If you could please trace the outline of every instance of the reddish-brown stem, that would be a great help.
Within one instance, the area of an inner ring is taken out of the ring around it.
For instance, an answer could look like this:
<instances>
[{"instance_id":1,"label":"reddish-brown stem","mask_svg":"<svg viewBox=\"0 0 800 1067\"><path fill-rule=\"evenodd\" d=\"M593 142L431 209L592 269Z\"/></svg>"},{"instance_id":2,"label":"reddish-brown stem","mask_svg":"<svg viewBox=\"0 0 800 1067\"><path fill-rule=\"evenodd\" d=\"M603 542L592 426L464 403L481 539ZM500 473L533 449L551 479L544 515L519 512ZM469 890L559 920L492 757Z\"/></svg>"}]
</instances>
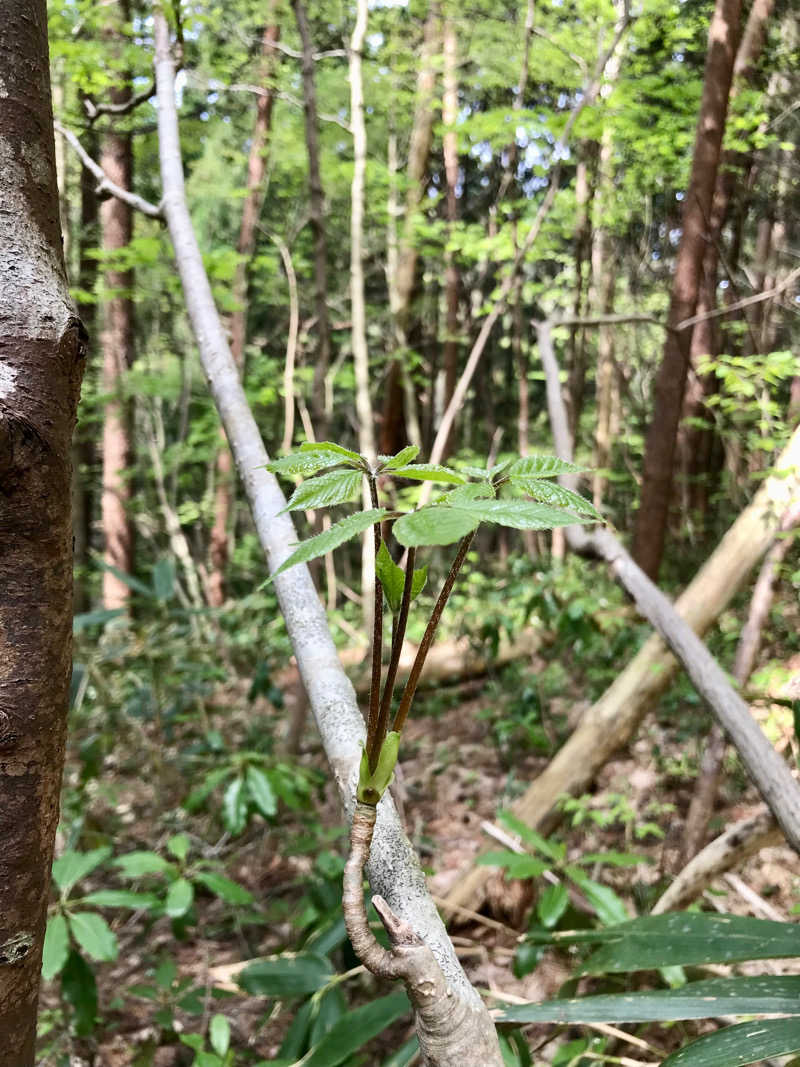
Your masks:
<instances>
[{"instance_id":1,"label":"reddish-brown stem","mask_svg":"<svg viewBox=\"0 0 800 1067\"><path fill-rule=\"evenodd\" d=\"M379 742L376 751L374 741L377 736L380 710L380 685L382 658L383 616L383 592L381 582L375 573L372 651L372 663L367 736L367 746L369 765L371 772L376 766L381 742ZM372 507L379 508L376 480L374 474L367 474ZM381 543L381 531L379 523L375 523L373 529L376 561Z\"/></svg>"},{"instance_id":2,"label":"reddish-brown stem","mask_svg":"<svg viewBox=\"0 0 800 1067\"><path fill-rule=\"evenodd\" d=\"M394 688L410 608L415 559L415 548L408 548L405 578L400 608L396 621L393 625L392 644L389 663L381 701L375 739L371 738L372 745L368 750L371 767L373 759L376 761L387 732Z\"/></svg>"},{"instance_id":3,"label":"reddish-brown stem","mask_svg":"<svg viewBox=\"0 0 800 1067\"><path fill-rule=\"evenodd\" d=\"M393 731L402 732L428 652L432 644L442 613L452 591L453 586L475 535L475 530L462 539L458 551L442 588L420 644L393 723Z\"/></svg>"}]
</instances>

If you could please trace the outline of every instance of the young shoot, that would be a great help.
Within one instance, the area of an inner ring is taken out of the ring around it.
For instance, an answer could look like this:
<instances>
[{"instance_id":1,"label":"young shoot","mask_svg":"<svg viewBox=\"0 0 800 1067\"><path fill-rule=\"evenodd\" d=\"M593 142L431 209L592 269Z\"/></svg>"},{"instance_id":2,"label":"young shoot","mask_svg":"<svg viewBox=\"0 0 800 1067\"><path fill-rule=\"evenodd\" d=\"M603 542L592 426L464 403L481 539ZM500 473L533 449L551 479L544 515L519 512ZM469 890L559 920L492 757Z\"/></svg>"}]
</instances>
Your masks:
<instances>
[{"instance_id":1,"label":"young shoot","mask_svg":"<svg viewBox=\"0 0 800 1067\"><path fill-rule=\"evenodd\" d=\"M603 520L590 502L551 479L584 469L550 456L536 455L501 462L488 469L463 467L459 470L436 464L415 462L419 450L411 445L393 456L380 456L374 465L361 455L332 442L303 444L300 450L270 463L267 468L280 476L305 478L290 497L286 511L340 506L360 499L363 479L367 479L371 507L348 515L321 533L299 543L287 560L273 573L273 578L290 568L323 555L372 527L375 544L376 571L371 681L366 745L360 768L358 801L374 807L391 781L402 731L408 718L422 670L447 601L481 522L523 530L548 530L557 527ZM456 553L428 620L421 643L392 717L397 672L411 604L426 585L427 566L416 568L417 549L457 544ZM429 503L406 513L381 506L379 486L385 479L436 482L445 488ZM392 633L388 664L382 681L384 598L392 615ZM395 542L402 565L396 564L387 542Z\"/></svg>"}]
</instances>

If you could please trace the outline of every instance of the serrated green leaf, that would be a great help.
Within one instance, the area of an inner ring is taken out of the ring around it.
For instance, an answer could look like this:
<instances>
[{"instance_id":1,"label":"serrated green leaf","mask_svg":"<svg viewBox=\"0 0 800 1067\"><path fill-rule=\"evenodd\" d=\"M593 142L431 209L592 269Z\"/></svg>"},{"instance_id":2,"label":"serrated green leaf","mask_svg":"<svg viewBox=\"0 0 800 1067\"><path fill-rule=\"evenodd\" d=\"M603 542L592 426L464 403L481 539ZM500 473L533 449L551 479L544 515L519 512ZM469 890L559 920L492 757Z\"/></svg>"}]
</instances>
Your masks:
<instances>
[{"instance_id":1,"label":"serrated green leaf","mask_svg":"<svg viewBox=\"0 0 800 1067\"><path fill-rule=\"evenodd\" d=\"M566 888L563 884L559 883L548 886L540 895L537 904L537 915L543 926L549 929L555 927L569 905L569 896Z\"/></svg>"},{"instance_id":2,"label":"serrated green leaf","mask_svg":"<svg viewBox=\"0 0 800 1067\"><path fill-rule=\"evenodd\" d=\"M517 459L508 470L508 475L512 477L519 476L526 476L534 478L547 478L569 473L578 473L583 471L587 468L561 460L554 456L542 455L532 455Z\"/></svg>"},{"instance_id":3,"label":"serrated green leaf","mask_svg":"<svg viewBox=\"0 0 800 1067\"><path fill-rule=\"evenodd\" d=\"M379 457L384 463L384 470L388 472L404 467L409 464L415 459L419 452L419 447L414 445L410 445L391 457Z\"/></svg>"},{"instance_id":4,"label":"serrated green leaf","mask_svg":"<svg viewBox=\"0 0 800 1067\"><path fill-rule=\"evenodd\" d=\"M227 787L223 796L222 815L223 823L228 831L234 835L241 833L247 822L248 796L243 777L237 777L231 781Z\"/></svg>"},{"instance_id":5,"label":"serrated green leaf","mask_svg":"<svg viewBox=\"0 0 800 1067\"><path fill-rule=\"evenodd\" d=\"M305 481L296 488L283 512L328 507L352 501L360 496L363 477L362 471L342 470L335 470Z\"/></svg>"},{"instance_id":6,"label":"serrated green leaf","mask_svg":"<svg viewBox=\"0 0 800 1067\"><path fill-rule=\"evenodd\" d=\"M216 1013L211 1019L209 1025L209 1041L213 1049L219 1057L225 1057L230 1046L230 1035L231 1037L230 1025L226 1017L220 1013Z\"/></svg>"},{"instance_id":7,"label":"serrated green leaf","mask_svg":"<svg viewBox=\"0 0 800 1067\"><path fill-rule=\"evenodd\" d=\"M322 1040L299 1061L297 1067L337 1067L341 1064L351 1062L355 1052L397 1020L410 1013L410 1005L405 993L395 993L373 1001L350 1011L331 1028Z\"/></svg>"},{"instance_id":8,"label":"serrated green leaf","mask_svg":"<svg viewBox=\"0 0 800 1067\"><path fill-rule=\"evenodd\" d=\"M182 805L189 812L197 811L204 803L217 786L234 772L230 765L208 772L200 785L193 789Z\"/></svg>"},{"instance_id":9,"label":"serrated green leaf","mask_svg":"<svg viewBox=\"0 0 800 1067\"><path fill-rule=\"evenodd\" d=\"M247 767L246 776L248 790L251 799L261 814L268 818L273 817L277 812L277 799L268 776L263 769L252 764Z\"/></svg>"},{"instance_id":10,"label":"serrated green leaf","mask_svg":"<svg viewBox=\"0 0 800 1067\"><path fill-rule=\"evenodd\" d=\"M386 508L371 509L348 516L321 533L299 544L295 550L271 576L270 581L291 567L314 559L331 551L348 540L359 534L384 518L386 514Z\"/></svg>"},{"instance_id":11,"label":"serrated green leaf","mask_svg":"<svg viewBox=\"0 0 800 1067\"><path fill-rule=\"evenodd\" d=\"M295 953L278 955L255 961L242 970L236 979L238 985L251 994L272 997L306 996L327 985L334 976L332 965L327 958L311 953Z\"/></svg>"},{"instance_id":12,"label":"serrated green leaf","mask_svg":"<svg viewBox=\"0 0 800 1067\"><path fill-rule=\"evenodd\" d=\"M151 874L166 874L174 871L173 865L155 853L147 851L137 851L117 858L113 861L113 865L119 868L126 877L137 878Z\"/></svg>"},{"instance_id":13,"label":"serrated green leaf","mask_svg":"<svg viewBox=\"0 0 800 1067\"><path fill-rule=\"evenodd\" d=\"M382 587L391 611L395 614L400 610L405 579L405 573L401 567L394 563L384 541L381 542L376 558L376 575Z\"/></svg>"},{"instance_id":14,"label":"serrated green leaf","mask_svg":"<svg viewBox=\"0 0 800 1067\"><path fill-rule=\"evenodd\" d=\"M159 906L159 900L155 895L123 890L102 890L88 894L82 898L81 903L98 907L121 908L128 908L134 910L153 910Z\"/></svg>"},{"instance_id":15,"label":"serrated green leaf","mask_svg":"<svg viewBox=\"0 0 800 1067\"><path fill-rule=\"evenodd\" d=\"M538 1004L516 1005L506 1008L497 1020L522 1024L535 1022L590 1023L600 1022L631 1023L709 1018L718 1015L800 1013L800 976L767 976L716 978L689 983L677 989L602 995L555 1000Z\"/></svg>"},{"instance_id":16,"label":"serrated green leaf","mask_svg":"<svg viewBox=\"0 0 800 1067\"><path fill-rule=\"evenodd\" d=\"M457 509L471 515L481 522L490 522L517 529L538 530L546 530L574 524L583 524L591 520L581 516L576 516L541 503L513 499L507 500L480 500L460 503Z\"/></svg>"},{"instance_id":17,"label":"serrated green leaf","mask_svg":"<svg viewBox=\"0 0 800 1067\"><path fill-rule=\"evenodd\" d=\"M52 864L52 877L63 896L67 896L75 884L90 873L112 855L112 849L108 847L102 847L88 852L66 851Z\"/></svg>"},{"instance_id":18,"label":"serrated green leaf","mask_svg":"<svg viewBox=\"0 0 800 1067\"><path fill-rule=\"evenodd\" d=\"M306 477L326 468L338 465L348 461L341 453L316 446L312 449L293 453L272 461L265 466L272 473L290 477L296 475Z\"/></svg>"},{"instance_id":19,"label":"serrated green leaf","mask_svg":"<svg viewBox=\"0 0 800 1067\"><path fill-rule=\"evenodd\" d=\"M480 519L460 509L438 505L431 505L403 516L394 523L393 532L397 540L406 547L448 545L460 540L476 528Z\"/></svg>"},{"instance_id":20,"label":"serrated green leaf","mask_svg":"<svg viewBox=\"0 0 800 1067\"><path fill-rule=\"evenodd\" d=\"M520 854L507 850L495 850L484 853L476 861L479 865L488 866L497 866L503 868L509 877L521 879L538 878L549 866L544 862L527 854Z\"/></svg>"},{"instance_id":21,"label":"serrated green leaf","mask_svg":"<svg viewBox=\"0 0 800 1067\"><path fill-rule=\"evenodd\" d=\"M171 918L179 918L186 914L191 907L194 899L194 888L191 882L185 878L179 878L170 884L167 894L165 905L165 913Z\"/></svg>"},{"instance_id":22,"label":"serrated green leaf","mask_svg":"<svg viewBox=\"0 0 800 1067\"><path fill-rule=\"evenodd\" d=\"M457 505L461 502L465 501L469 502L482 499L493 499L495 495L494 487L488 482L480 482L476 483L469 483L455 488L446 493L443 497L444 502L453 505Z\"/></svg>"},{"instance_id":23,"label":"serrated green leaf","mask_svg":"<svg viewBox=\"0 0 800 1067\"><path fill-rule=\"evenodd\" d=\"M96 913L82 913L70 913L68 920L71 932L80 946L92 959L99 961L109 961L117 958L118 950L116 937L104 918Z\"/></svg>"},{"instance_id":24,"label":"serrated green leaf","mask_svg":"<svg viewBox=\"0 0 800 1067\"><path fill-rule=\"evenodd\" d=\"M62 971L69 954L69 935L66 920L63 914L59 913L50 918L47 923L43 949L42 966L42 977L45 981L49 981Z\"/></svg>"},{"instance_id":25,"label":"serrated green leaf","mask_svg":"<svg viewBox=\"0 0 800 1067\"><path fill-rule=\"evenodd\" d=\"M300 452L308 452L327 451L347 458L355 462L361 462L361 457L358 453L330 441L324 441L320 442L304 442L300 447Z\"/></svg>"},{"instance_id":26,"label":"serrated green leaf","mask_svg":"<svg viewBox=\"0 0 800 1067\"><path fill-rule=\"evenodd\" d=\"M391 470L392 477L400 477L420 481L428 481L460 484L465 481L464 477L452 469L436 464L426 463L422 464L414 464Z\"/></svg>"},{"instance_id":27,"label":"serrated green leaf","mask_svg":"<svg viewBox=\"0 0 800 1067\"><path fill-rule=\"evenodd\" d=\"M749 1064L760 1063L770 1057L781 1056L800 1051L800 1018L762 1020L742 1023L705 1035L662 1060L662 1067L742 1067Z\"/></svg>"},{"instance_id":28,"label":"serrated green leaf","mask_svg":"<svg viewBox=\"0 0 800 1067\"><path fill-rule=\"evenodd\" d=\"M203 885L212 893L225 902L233 905L242 906L251 905L254 899L252 893L244 887L222 875L216 872L203 870L194 872L193 878L195 882Z\"/></svg>"},{"instance_id":29,"label":"serrated green leaf","mask_svg":"<svg viewBox=\"0 0 800 1067\"><path fill-rule=\"evenodd\" d=\"M592 517L603 522L602 516L597 510L592 503L577 493L562 487L556 483L544 481L523 476L511 476L510 481L513 486L540 501Z\"/></svg>"}]
</instances>

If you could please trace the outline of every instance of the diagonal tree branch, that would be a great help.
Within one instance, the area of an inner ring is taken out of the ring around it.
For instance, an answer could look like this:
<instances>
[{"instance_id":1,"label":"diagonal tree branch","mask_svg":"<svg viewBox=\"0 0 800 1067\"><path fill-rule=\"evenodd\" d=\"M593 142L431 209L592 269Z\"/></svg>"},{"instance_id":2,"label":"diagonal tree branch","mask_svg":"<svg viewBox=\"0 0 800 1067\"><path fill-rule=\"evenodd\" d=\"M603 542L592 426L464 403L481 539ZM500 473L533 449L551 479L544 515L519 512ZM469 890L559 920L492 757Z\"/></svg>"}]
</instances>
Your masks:
<instances>
[{"instance_id":1,"label":"diagonal tree branch","mask_svg":"<svg viewBox=\"0 0 800 1067\"><path fill-rule=\"evenodd\" d=\"M97 193L108 193L129 204L134 208L151 217L158 218L164 217L161 205L155 205L141 197L119 186L108 177L98 163L90 157L84 149L76 135L66 128L60 122L54 121L54 128L70 145L79 157L84 167L90 171L98 180Z\"/></svg>"}]
</instances>

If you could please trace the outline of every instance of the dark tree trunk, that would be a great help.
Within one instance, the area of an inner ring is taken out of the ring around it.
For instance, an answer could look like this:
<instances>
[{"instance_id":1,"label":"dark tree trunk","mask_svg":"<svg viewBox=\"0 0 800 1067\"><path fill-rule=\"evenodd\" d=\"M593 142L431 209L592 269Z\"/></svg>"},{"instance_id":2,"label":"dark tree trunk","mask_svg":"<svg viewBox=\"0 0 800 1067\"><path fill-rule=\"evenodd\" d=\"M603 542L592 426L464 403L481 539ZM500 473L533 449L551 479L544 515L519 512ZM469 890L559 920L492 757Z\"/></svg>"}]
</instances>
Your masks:
<instances>
[{"instance_id":1,"label":"dark tree trunk","mask_svg":"<svg viewBox=\"0 0 800 1067\"><path fill-rule=\"evenodd\" d=\"M0 95L0 243L0 571L0 840L0 1037L3 1067L34 1067L36 1012L54 839L58 818L71 660L72 569L70 475L70 444L83 367L81 331L69 294L64 267L59 221L50 90L45 0L0 0L0 62L5 90Z\"/></svg>"},{"instance_id":2,"label":"dark tree trunk","mask_svg":"<svg viewBox=\"0 0 800 1067\"><path fill-rule=\"evenodd\" d=\"M653 417L646 437L641 498L633 545L634 558L649 577L656 579L663 553L670 500L677 432L683 404L691 351L691 330L675 331L678 324L695 313L700 285L703 258L706 248L713 196L727 114L739 24L740 0L717 0L711 24L703 90L697 127L691 174L682 217L682 234L677 256L664 352L655 383Z\"/></svg>"},{"instance_id":3,"label":"dark tree trunk","mask_svg":"<svg viewBox=\"0 0 800 1067\"><path fill-rule=\"evenodd\" d=\"M247 270L255 248L258 219L263 201L268 142L271 128L274 93L269 82L274 59L274 45L280 38L280 28L275 24L265 27L262 45L263 70L261 81L266 82L264 95L259 95L247 167L246 196L244 201L237 248L239 254L232 294L235 307L230 319L231 351L240 374L244 371L248 297ZM234 494L233 462L224 433L220 428L220 445L216 465L214 521L211 533L210 558L211 565L208 584L208 597L212 606L220 607L225 601L225 574L229 556L228 529Z\"/></svg>"},{"instance_id":4,"label":"dark tree trunk","mask_svg":"<svg viewBox=\"0 0 800 1067\"><path fill-rule=\"evenodd\" d=\"M706 401L715 387L716 378L696 374L690 378L685 400L685 416L692 421L680 432L682 469L687 480L687 503L697 515L704 516L707 510L711 460L713 453L713 424L708 416ZM723 154L716 180L709 223L709 233L702 265L702 279L699 288L696 315L710 315L717 307L717 287L722 232L734 201L737 185L750 168L752 160L740 153L727 149ZM736 57L731 99L744 87L751 78L765 41L767 25L775 0L754 0ZM708 317L696 324L692 332L690 358L691 367L696 371L700 360L705 356L715 357L720 349L720 328L718 319Z\"/></svg>"},{"instance_id":5,"label":"dark tree trunk","mask_svg":"<svg viewBox=\"0 0 800 1067\"><path fill-rule=\"evenodd\" d=\"M102 521L105 546L104 559L106 563L125 573L132 573L134 566L133 525L130 513L133 409L131 400L126 394L126 377L133 360L134 346L132 286L133 271L116 269L113 264L105 273L105 285L109 294L103 304L103 327L101 337L103 357L103 390L106 397L103 432ZM112 257L130 245L133 229L133 210L130 205L116 198L110 198L101 203L100 214L103 252ZM113 130L105 135L102 148L101 165L107 176L123 189L131 190L133 162L131 138L128 133ZM106 609L120 609L129 605L130 587L109 569L103 573L103 604ZM131 92L128 80L110 93L113 104L129 100Z\"/></svg>"}]
</instances>

